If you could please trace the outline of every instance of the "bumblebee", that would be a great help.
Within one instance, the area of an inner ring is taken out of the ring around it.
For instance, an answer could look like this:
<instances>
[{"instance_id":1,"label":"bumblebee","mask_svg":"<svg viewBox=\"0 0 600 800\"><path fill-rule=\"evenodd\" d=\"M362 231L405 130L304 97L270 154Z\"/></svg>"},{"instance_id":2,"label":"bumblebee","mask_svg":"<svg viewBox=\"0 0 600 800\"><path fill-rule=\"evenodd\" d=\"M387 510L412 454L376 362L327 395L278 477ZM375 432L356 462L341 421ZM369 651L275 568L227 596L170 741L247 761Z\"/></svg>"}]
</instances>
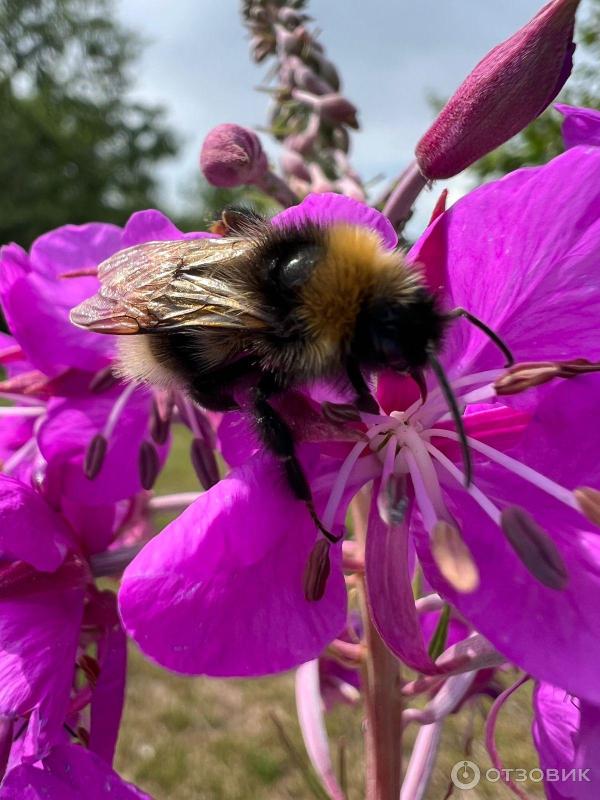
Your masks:
<instances>
[{"instance_id":1,"label":"bumblebee","mask_svg":"<svg viewBox=\"0 0 600 800\"><path fill-rule=\"evenodd\" d=\"M511 358L503 344L479 321L461 310L445 315L425 286L419 271L405 262L402 252L385 249L377 232L351 224L278 226L250 211L230 209L223 213L219 238L147 243L118 252L99 266L100 292L70 312L75 325L102 333L120 335L120 372L128 378L159 385L184 387L198 404L210 410L225 411L238 408L239 392L248 390L258 433L265 446L282 461L290 488L308 507L317 525L328 538L334 537L321 526L314 509L310 487L297 458L292 431L269 400L288 389L318 380L344 382L360 410L379 412L367 380L384 367L412 375L426 392L423 370L429 365L437 375L460 432L461 414L436 357L449 321L460 312L488 333ZM463 433L464 459L470 463Z\"/></svg>"}]
</instances>

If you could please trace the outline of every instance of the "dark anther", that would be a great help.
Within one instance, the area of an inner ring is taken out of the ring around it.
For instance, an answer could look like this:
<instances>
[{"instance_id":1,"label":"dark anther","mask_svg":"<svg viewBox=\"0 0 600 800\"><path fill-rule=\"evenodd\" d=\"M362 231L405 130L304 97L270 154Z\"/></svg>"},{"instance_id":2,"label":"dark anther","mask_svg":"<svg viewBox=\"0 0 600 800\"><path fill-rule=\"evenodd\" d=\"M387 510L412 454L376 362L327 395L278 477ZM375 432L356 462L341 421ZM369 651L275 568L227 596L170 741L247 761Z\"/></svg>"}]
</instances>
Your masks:
<instances>
[{"instance_id":1,"label":"dark anther","mask_svg":"<svg viewBox=\"0 0 600 800\"><path fill-rule=\"evenodd\" d=\"M143 488L149 490L153 487L160 470L160 465L158 453L154 445L148 441L144 441L140 447L138 463L140 481Z\"/></svg>"},{"instance_id":2,"label":"dark anther","mask_svg":"<svg viewBox=\"0 0 600 800\"><path fill-rule=\"evenodd\" d=\"M513 549L525 567L540 583L554 590L563 590L568 582L568 573L563 560L554 542L525 510L517 506L504 509L501 516L501 527Z\"/></svg>"},{"instance_id":3,"label":"dark anther","mask_svg":"<svg viewBox=\"0 0 600 800\"><path fill-rule=\"evenodd\" d=\"M97 477L102 467L106 453L108 442L102 434L98 434L93 437L88 446L85 457L84 464L84 473L88 479L92 480Z\"/></svg>"},{"instance_id":4,"label":"dark anther","mask_svg":"<svg viewBox=\"0 0 600 800\"><path fill-rule=\"evenodd\" d=\"M311 601L319 601L324 595L330 571L330 559L329 555L330 545L327 541L320 539L313 548L309 557L304 574L304 591L306 600Z\"/></svg>"},{"instance_id":5,"label":"dark anther","mask_svg":"<svg viewBox=\"0 0 600 800\"><path fill-rule=\"evenodd\" d=\"M202 439L196 438L192 442L190 450L190 457L197 476L203 488L207 490L217 483L220 479L218 465L212 450Z\"/></svg>"}]
</instances>

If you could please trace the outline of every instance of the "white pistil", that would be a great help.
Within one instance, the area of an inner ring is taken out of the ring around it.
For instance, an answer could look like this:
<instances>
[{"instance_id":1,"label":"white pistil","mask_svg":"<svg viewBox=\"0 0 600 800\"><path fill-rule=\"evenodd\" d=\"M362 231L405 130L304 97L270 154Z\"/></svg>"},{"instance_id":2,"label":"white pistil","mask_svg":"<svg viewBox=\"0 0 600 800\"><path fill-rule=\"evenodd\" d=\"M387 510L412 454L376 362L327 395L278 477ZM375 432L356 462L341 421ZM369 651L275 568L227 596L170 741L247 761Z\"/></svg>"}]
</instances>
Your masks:
<instances>
[{"instance_id":1,"label":"white pistil","mask_svg":"<svg viewBox=\"0 0 600 800\"><path fill-rule=\"evenodd\" d=\"M430 503L434 509L437 519L447 519L448 516L436 471L421 435L410 426L404 426L401 436L408 449L406 456L408 462L408 451L412 454L421 477ZM413 471L411 468L411 476L415 481Z\"/></svg>"},{"instance_id":2,"label":"white pistil","mask_svg":"<svg viewBox=\"0 0 600 800\"><path fill-rule=\"evenodd\" d=\"M356 462L364 450L368 446L368 442L357 442L352 449L341 466L336 480L334 484L324 513L322 519L322 524L327 530L331 530L340 502L354 466Z\"/></svg>"},{"instance_id":3,"label":"white pistil","mask_svg":"<svg viewBox=\"0 0 600 800\"><path fill-rule=\"evenodd\" d=\"M499 510L476 485L472 484L467 488L465 486L465 476L461 470L455 466L453 462L440 451L431 444L425 444L427 450L450 474L461 486L482 508L498 526L500 526L501 514Z\"/></svg>"},{"instance_id":4,"label":"white pistil","mask_svg":"<svg viewBox=\"0 0 600 800\"><path fill-rule=\"evenodd\" d=\"M104 427L101 433L104 438L108 441L111 437L118 422L125 408L131 397L138 387L136 383L129 383L117 399L114 404L107 419Z\"/></svg>"},{"instance_id":5,"label":"white pistil","mask_svg":"<svg viewBox=\"0 0 600 800\"><path fill-rule=\"evenodd\" d=\"M466 440L472 449L483 454L496 463L570 507L579 512L579 506L572 492L554 481L519 461L501 452L490 446L468 436ZM459 438L455 432L442 429L429 429L426 435L449 439L458 442Z\"/></svg>"},{"instance_id":6,"label":"white pistil","mask_svg":"<svg viewBox=\"0 0 600 800\"><path fill-rule=\"evenodd\" d=\"M25 460L33 456L37 448L37 443L35 438L31 438L8 458L4 463L1 470L6 474L10 474Z\"/></svg>"},{"instance_id":7,"label":"white pistil","mask_svg":"<svg viewBox=\"0 0 600 800\"><path fill-rule=\"evenodd\" d=\"M408 465L415 493L416 501L421 512L426 530L431 533L437 521L438 517L422 475L412 452L409 449L405 454L406 461Z\"/></svg>"}]
</instances>

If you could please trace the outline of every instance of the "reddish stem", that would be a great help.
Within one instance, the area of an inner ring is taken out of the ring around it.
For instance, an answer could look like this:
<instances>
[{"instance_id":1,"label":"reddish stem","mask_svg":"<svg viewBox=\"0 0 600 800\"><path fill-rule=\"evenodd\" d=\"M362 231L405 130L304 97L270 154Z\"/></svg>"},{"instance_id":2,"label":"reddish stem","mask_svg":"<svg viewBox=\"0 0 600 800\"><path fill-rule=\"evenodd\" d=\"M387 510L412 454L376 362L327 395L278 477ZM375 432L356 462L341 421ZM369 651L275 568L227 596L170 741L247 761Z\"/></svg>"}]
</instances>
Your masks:
<instances>
[{"instance_id":1,"label":"reddish stem","mask_svg":"<svg viewBox=\"0 0 600 800\"><path fill-rule=\"evenodd\" d=\"M401 679L399 663L384 644L369 617L364 576L357 576L366 636L367 649L362 672L365 700L366 719L365 730L366 800L398 800L401 783L401 750L403 726L402 719L403 702L401 694ZM357 542L364 548L370 499L368 493L363 492L356 497L352 505L352 511Z\"/></svg>"}]
</instances>

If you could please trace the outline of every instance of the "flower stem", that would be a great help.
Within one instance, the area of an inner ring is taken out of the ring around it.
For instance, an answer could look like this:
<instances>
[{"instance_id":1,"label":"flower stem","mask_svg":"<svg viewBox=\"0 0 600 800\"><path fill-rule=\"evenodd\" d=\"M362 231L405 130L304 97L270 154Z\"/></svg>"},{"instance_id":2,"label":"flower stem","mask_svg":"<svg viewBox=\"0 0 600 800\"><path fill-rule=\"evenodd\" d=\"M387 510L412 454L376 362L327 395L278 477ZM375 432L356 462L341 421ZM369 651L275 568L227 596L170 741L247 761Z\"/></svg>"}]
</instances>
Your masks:
<instances>
[{"instance_id":1,"label":"flower stem","mask_svg":"<svg viewBox=\"0 0 600 800\"><path fill-rule=\"evenodd\" d=\"M427 180L420 171L415 161L405 172L389 196L383 209L384 213L397 230L402 230L411 215L414 202L427 184Z\"/></svg>"},{"instance_id":2,"label":"flower stem","mask_svg":"<svg viewBox=\"0 0 600 800\"><path fill-rule=\"evenodd\" d=\"M401 694L401 679L399 663L387 648L371 621L368 609L364 576L360 575L357 580L366 635L367 652L363 668L363 682L365 695L366 717L365 732L366 800L398 800L401 783L401 751L403 726L402 719L403 702ZM352 503L352 511L357 542L364 547L370 498L363 490Z\"/></svg>"},{"instance_id":3,"label":"flower stem","mask_svg":"<svg viewBox=\"0 0 600 800\"><path fill-rule=\"evenodd\" d=\"M256 181L256 185L285 208L297 204L301 201L297 196L280 177L268 170L260 179Z\"/></svg>"}]
</instances>

